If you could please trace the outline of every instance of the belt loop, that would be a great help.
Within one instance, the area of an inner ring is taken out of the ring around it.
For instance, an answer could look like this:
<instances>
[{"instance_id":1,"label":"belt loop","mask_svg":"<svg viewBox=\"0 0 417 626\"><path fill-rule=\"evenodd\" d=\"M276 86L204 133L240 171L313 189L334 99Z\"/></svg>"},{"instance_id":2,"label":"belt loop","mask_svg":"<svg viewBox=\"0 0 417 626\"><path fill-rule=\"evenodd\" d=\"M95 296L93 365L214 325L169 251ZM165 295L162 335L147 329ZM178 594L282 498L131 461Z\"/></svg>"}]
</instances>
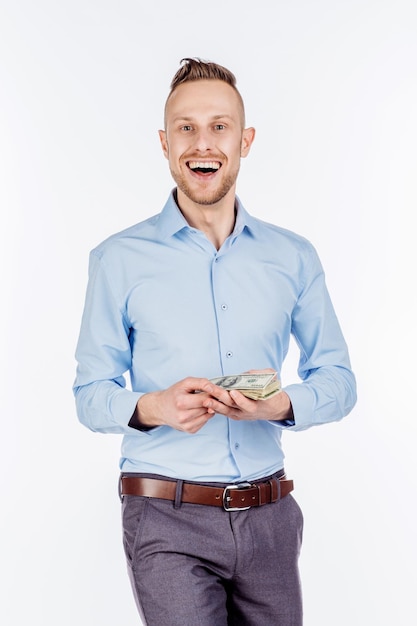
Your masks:
<instances>
[{"instance_id":1,"label":"belt loop","mask_svg":"<svg viewBox=\"0 0 417 626\"><path fill-rule=\"evenodd\" d=\"M271 488L270 483L267 482L263 483L259 483L255 485L258 491L258 505L261 506L263 505L271 502Z\"/></svg>"},{"instance_id":2,"label":"belt loop","mask_svg":"<svg viewBox=\"0 0 417 626\"><path fill-rule=\"evenodd\" d=\"M273 494L272 487L272 483L269 479L269 481L267 481L268 489L267 503L271 503L272 501Z\"/></svg>"},{"instance_id":3,"label":"belt loop","mask_svg":"<svg viewBox=\"0 0 417 626\"><path fill-rule=\"evenodd\" d=\"M174 503L174 509L179 509L181 505L182 500L183 480L178 480L176 484L175 498Z\"/></svg>"},{"instance_id":4,"label":"belt loop","mask_svg":"<svg viewBox=\"0 0 417 626\"><path fill-rule=\"evenodd\" d=\"M121 502L123 502L122 484L122 475L121 473L118 482L118 493L120 501Z\"/></svg>"},{"instance_id":5,"label":"belt loop","mask_svg":"<svg viewBox=\"0 0 417 626\"><path fill-rule=\"evenodd\" d=\"M272 479L268 481L270 486L270 501L271 503L276 502L279 498L280 494L279 489L280 491L280 487L279 480L277 479Z\"/></svg>"},{"instance_id":6,"label":"belt loop","mask_svg":"<svg viewBox=\"0 0 417 626\"><path fill-rule=\"evenodd\" d=\"M262 488L262 484L258 483L259 484L255 484L255 486L258 492L258 506L260 506L264 504L263 497Z\"/></svg>"}]
</instances>

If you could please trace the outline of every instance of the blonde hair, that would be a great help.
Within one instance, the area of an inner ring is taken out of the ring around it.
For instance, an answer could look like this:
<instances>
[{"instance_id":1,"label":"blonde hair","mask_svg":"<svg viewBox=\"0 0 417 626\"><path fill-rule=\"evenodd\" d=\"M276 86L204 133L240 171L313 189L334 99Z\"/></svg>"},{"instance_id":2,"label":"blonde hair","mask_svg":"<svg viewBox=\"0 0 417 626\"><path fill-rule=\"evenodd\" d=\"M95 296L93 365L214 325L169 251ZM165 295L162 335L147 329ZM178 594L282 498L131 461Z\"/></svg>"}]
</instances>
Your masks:
<instances>
[{"instance_id":1,"label":"blonde hair","mask_svg":"<svg viewBox=\"0 0 417 626\"><path fill-rule=\"evenodd\" d=\"M220 80L225 82L235 89L236 89L236 77L230 70L216 63L202 60L198 58L184 58L180 61L181 66L174 76L171 83L171 93L181 84L188 81L207 80Z\"/></svg>"},{"instance_id":2,"label":"blonde hair","mask_svg":"<svg viewBox=\"0 0 417 626\"><path fill-rule=\"evenodd\" d=\"M236 85L236 77L230 70L216 63L209 61L205 61L198 58L183 58L180 62L181 66L176 73L173 78L170 85L170 90L165 105L165 121L167 104L172 94L177 88L180 85L187 82L194 82L200 80L219 80L224 82L231 86L237 94L242 111L242 122L244 127L245 113L243 99Z\"/></svg>"}]
</instances>

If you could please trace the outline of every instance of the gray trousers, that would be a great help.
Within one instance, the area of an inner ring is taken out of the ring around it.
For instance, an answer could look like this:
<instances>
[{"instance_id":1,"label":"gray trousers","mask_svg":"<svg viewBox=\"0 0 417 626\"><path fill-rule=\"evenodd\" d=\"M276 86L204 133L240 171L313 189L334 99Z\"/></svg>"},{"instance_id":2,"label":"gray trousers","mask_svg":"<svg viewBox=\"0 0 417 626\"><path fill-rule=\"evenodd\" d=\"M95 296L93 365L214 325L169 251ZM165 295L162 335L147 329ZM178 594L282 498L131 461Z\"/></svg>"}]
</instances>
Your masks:
<instances>
[{"instance_id":1,"label":"gray trousers","mask_svg":"<svg viewBox=\"0 0 417 626\"><path fill-rule=\"evenodd\" d=\"M141 619L148 626L302 626L301 589L298 568L298 560L301 544L303 520L301 510L292 496L288 495L280 501L244 511L229 512L217 507L182 503L176 506L170 501L139 496L124 496L122 506L123 538L130 579Z\"/></svg>"}]
</instances>

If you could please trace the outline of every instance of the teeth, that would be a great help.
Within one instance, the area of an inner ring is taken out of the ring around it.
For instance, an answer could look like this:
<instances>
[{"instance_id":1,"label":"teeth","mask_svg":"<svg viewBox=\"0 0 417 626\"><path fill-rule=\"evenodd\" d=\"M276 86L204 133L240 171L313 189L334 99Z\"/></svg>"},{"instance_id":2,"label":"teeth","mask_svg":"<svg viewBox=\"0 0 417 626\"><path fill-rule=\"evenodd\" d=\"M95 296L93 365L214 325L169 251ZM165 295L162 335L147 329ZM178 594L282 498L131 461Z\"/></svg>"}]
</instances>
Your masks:
<instances>
[{"instance_id":1,"label":"teeth","mask_svg":"<svg viewBox=\"0 0 417 626\"><path fill-rule=\"evenodd\" d=\"M190 169L209 169L218 170L220 167L220 163L215 161L211 162L206 162L190 161L188 165L189 165Z\"/></svg>"}]
</instances>

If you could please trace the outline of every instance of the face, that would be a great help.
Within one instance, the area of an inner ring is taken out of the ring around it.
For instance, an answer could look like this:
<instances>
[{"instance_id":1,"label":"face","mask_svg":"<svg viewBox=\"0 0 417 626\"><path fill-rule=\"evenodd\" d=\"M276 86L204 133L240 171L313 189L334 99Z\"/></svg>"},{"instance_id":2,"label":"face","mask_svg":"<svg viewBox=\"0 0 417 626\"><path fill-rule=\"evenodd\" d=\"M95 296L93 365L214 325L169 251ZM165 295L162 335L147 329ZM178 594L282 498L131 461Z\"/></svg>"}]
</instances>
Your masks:
<instances>
[{"instance_id":1,"label":"face","mask_svg":"<svg viewBox=\"0 0 417 626\"><path fill-rule=\"evenodd\" d=\"M240 165L240 159L248 155L254 136L254 128L243 129L243 111L239 96L232 87L223 81L213 80L200 80L179 85L168 100L166 108L166 131L159 131L162 148L169 163L171 173L177 185L179 199L184 198L201 205L214 205L230 195L234 197L236 181Z\"/></svg>"}]
</instances>

